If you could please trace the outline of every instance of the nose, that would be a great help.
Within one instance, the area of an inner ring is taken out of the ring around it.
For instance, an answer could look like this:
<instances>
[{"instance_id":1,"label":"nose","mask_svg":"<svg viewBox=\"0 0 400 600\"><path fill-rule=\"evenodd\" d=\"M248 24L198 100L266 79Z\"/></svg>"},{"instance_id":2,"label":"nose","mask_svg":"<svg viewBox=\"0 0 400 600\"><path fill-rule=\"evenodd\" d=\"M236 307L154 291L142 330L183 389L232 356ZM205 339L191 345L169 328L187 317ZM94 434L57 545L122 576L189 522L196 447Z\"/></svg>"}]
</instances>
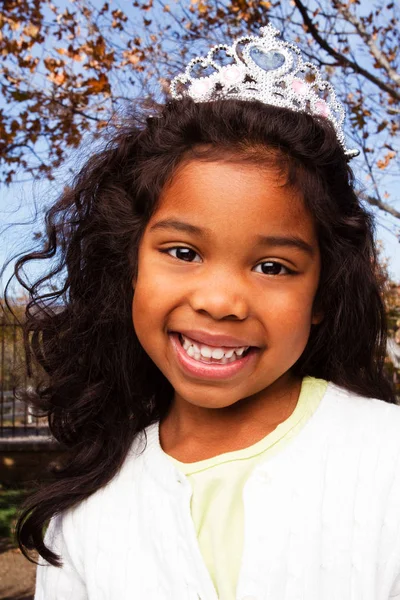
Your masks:
<instances>
[{"instance_id":1,"label":"nose","mask_svg":"<svg viewBox=\"0 0 400 600\"><path fill-rule=\"evenodd\" d=\"M219 272L198 281L196 287L192 292L190 298L190 303L193 310L199 313L208 315L215 320L229 319L230 320L243 320L247 318L249 313L249 308L243 284L231 273L222 274Z\"/></svg>"}]
</instances>

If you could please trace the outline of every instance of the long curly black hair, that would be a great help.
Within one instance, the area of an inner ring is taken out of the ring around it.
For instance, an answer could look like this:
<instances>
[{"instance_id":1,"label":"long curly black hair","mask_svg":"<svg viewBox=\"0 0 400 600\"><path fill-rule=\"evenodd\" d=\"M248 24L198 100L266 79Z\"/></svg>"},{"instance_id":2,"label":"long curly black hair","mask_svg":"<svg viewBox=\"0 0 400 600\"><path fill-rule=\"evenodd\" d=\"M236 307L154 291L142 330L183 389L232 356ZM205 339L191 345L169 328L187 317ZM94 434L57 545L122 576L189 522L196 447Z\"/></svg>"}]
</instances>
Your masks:
<instances>
[{"instance_id":1,"label":"long curly black hair","mask_svg":"<svg viewBox=\"0 0 400 600\"><path fill-rule=\"evenodd\" d=\"M52 516L74 506L106 484L118 471L136 434L166 414L173 395L171 385L143 350L133 330L131 311L138 245L162 190L181 161L200 148L208 148L203 157L214 161L227 153L261 163L263 152L254 152L255 147L271 149L278 165L285 165L291 182L299 187L316 223L321 255L321 275L315 301L325 316L321 324L312 328L308 344L292 370L298 375L324 378L357 393L395 403L395 394L383 371L386 342L386 325L373 232L373 220L355 194L353 175L331 124L327 120L254 101L226 100L198 104L187 98L160 106L152 118L140 111L120 127L104 149L91 157L70 186L46 215L46 235L42 249L20 257L14 271L31 295L26 312L25 335L29 361L38 361L47 376L29 399L48 419L52 434L66 449L68 458L51 483L42 486L30 499L16 527L19 543L25 554L34 547L50 564L61 565L60 559L43 541L44 528ZM27 262L39 259L53 264L47 275L31 286L24 281L23 269ZM45 283L64 272L61 289L46 292Z\"/></svg>"}]
</instances>

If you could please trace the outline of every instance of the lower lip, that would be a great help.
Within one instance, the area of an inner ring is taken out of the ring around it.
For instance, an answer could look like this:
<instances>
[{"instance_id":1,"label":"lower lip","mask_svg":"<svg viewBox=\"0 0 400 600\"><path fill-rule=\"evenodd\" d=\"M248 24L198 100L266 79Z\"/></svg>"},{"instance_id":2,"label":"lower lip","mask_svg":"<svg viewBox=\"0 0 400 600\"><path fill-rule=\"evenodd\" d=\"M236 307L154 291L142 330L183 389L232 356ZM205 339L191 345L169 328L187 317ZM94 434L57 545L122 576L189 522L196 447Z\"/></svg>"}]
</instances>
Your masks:
<instances>
[{"instance_id":1,"label":"lower lip","mask_svg":"<svg viewBox=\"0 0 400 600\"><path fill-rule=\"evenodd\" d=\"M252 348L247 355L237 359L234 362L225 364L207 363L195 360L188 355L182 346L179 339L179 334L174 333L169 334L171 341L179 362L183 369L192 375L203 378L212 379L227 379L235 375L245 368L252 361L256 355L256 349Z\"/></svg>"}]
</instances>

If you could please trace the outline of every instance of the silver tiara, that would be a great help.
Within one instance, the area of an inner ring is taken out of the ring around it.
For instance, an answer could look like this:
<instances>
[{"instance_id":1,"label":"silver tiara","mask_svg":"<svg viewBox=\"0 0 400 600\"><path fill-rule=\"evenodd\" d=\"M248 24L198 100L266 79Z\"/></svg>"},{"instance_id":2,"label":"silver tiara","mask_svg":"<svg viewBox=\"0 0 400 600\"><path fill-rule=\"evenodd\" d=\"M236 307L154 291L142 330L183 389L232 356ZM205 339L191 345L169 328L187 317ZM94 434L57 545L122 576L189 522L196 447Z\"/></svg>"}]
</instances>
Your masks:
<instances>
[{"instance_id":1,"label":"silver tiara","mask_svg":"<svg viewBox=\"0 0 400 600\"><path fill-rule=\"evenodd\" d=\"M357 156L360 151L347 149L342 125L345 117L345 108L337 98L334 90L330 83L322 79L319 69L311 63L302 61L300 49L292 43L277 40L281 32L270 24L260 29L261 37L253 36L246 36L239 38L230 46L220 44L213 47L205 57L197 56L189 62L184 72L176 76L171 83L170 90L173 98L178 99L189 96L196 102L203 102L229 98L245 100L259 100L266 104L282 107L329 119L334 126L338 139L344 150L345 155L349 158ZM244 46L238 55L238 45ZM198 76L199 64L203 74Z\"/></svg>"}]
</instances>

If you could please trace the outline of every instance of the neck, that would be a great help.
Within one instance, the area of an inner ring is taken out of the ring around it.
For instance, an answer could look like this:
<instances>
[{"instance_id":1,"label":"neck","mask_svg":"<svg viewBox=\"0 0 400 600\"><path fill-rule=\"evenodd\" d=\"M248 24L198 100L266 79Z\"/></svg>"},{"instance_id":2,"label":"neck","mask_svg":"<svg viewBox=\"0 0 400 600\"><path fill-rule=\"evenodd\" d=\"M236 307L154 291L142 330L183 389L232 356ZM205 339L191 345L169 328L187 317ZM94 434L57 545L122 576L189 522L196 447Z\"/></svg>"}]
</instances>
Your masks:
<instances>
[{"instance_id":1,"label":"neck","mask_svg":"<svg viewBox=\"0 0 400 600\"><path fill-rule=\"evenodd\" d=\"M194 462L215 456L219 454L249 447L262 439L290 416L296 407L301 387L301 380L285 374L266 389L255 395L241 400L228 407L220 408L205 408L193 405L175 394L168 413L160 424L160 442L164 451L182 462Z\"/></svg>"}]
</instances>

